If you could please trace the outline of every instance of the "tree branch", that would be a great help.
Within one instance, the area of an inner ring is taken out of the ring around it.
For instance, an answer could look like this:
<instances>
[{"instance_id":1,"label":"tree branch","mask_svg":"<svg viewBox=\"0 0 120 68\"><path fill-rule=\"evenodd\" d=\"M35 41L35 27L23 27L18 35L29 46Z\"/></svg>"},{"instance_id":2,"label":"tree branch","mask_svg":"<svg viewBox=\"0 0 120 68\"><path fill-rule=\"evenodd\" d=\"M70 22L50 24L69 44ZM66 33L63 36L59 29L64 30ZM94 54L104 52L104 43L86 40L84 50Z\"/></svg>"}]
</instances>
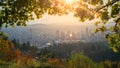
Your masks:
<instances>
[{"instance_id":1,"label":"tree branch","mask_svg":"<svg viewBox=\"0 0 120 68\"><path fill-rule=\"evenodd\" d=\"M114 29L117 34L119 31L118 32L119 28L118 30L117 26L119 22L120 18L119 18L115 21L116 23Z\"/></svg>"},{"instance_id":2,"label":"tree branch","mask_svg":"<svg viewBox=\"0 0 120 68\"><path fill-rule=\"evenodd\" d=\"M114 0L110 2L98 9L97 9L96 13L97 12L104 8L114 4L119 1L120 1L120 0Z\"/></svg>"}]
</instances>

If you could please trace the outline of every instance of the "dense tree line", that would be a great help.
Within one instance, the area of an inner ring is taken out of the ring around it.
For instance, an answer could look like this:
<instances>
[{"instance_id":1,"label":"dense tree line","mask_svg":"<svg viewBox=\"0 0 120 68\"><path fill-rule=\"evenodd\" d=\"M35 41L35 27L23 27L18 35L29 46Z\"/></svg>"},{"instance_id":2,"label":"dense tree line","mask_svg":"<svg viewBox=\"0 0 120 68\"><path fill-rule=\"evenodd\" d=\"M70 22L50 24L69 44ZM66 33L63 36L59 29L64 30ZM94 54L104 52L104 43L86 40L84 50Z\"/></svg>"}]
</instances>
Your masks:
<instances>
[{"instance_id":1,"label":"dense tree line","mask_svg":"<svg viewBox=\"0 0 120 68\"><path fill-rule=\"evenodd\" d=\"M43 55L48 55L46 56L53 58L51 57L55 58L53 57L66 58L70 58L70 56L73 56L71 55L81 52L79 53L83 53L83 54L88 56L93 60L97 62L108 60L113 61L119 61L120 60L119 56L120 58L120 53L118 52L119 53L115 53L112 51L113 50L109 48L109 46L106 41L101 41L103 42L94 42L86 43L82 42L72 43L64 43L52 46L47 47L43 49L41 49L40 54Z\"/></svg>"},{"instance_id":2,"label":"dense tree line","mask_svg":"<svg viewBox=\"0 0 120 68\"><path fill-rule=\"evenodd\" d=\"M5 42L1 44L0 45L0 68L74 68L81 68L79 67L86 68L105 68L119 68L120 66L120 58L119 60L120 54L118 53L115 54L112 50L108 48L108 44L107 46L105 42L104 45L103 43L104 47L99 45L97 47L95 43L87 44L89 43L81 43L83 42L78 43L74 43L68 44L66 43L53 46L47 47L48 48L38 49L37 47L37 49L32 46L28 45L28 43L24 43L22 44L17 41L14 40L11 42L7 40L0 40L0 42ZM26 49L25 47L23 46L26 46L27 45ZM95 42L98 43L100 42ZM23 49L24 47L25 49ZM89 48L86 48L87 47ZM63 50L60 50L61 49ZM82 49L84 50L81 50ZM30 50L32 51L29 51ZM99 58L96 58L97 57Z\"/></svg>"}]
</instances>

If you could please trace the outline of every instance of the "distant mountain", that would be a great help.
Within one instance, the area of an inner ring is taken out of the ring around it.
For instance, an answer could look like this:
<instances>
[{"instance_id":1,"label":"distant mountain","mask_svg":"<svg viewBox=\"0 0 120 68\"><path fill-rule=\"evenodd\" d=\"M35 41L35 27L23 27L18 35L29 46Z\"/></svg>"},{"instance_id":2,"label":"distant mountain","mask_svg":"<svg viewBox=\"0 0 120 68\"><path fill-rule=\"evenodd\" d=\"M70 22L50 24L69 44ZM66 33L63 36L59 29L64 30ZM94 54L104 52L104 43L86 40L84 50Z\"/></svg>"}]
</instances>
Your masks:
<instances>
[{"instance_id":1,"label":"distant mountain","mask_svg":"<svg viewBox=\"0 0 120 68\"><path fill-rule=\"evenodd\" d=\"M80 40L88 42L103 41L104 39L102 33L98 33L96 34L95 35L94 30L96 27L94 27L94 25L69 25L48 24L31 24L33 25L24 26L26 27L20 26L18 27L17 25L15 28L7 27L9 28L2 27L2 31L7 32L9 36L9 38L10 40L15 39L20 40L18 41L22 43L25 42L30 41L31 45L40 46L45 47L43 46L49 43L52 44L57 41L59 42L59 43L64 41L67 40L75 40L73 41L77 40L77 41L79 40L80 42Z\"/></svg>"}]
</instances>

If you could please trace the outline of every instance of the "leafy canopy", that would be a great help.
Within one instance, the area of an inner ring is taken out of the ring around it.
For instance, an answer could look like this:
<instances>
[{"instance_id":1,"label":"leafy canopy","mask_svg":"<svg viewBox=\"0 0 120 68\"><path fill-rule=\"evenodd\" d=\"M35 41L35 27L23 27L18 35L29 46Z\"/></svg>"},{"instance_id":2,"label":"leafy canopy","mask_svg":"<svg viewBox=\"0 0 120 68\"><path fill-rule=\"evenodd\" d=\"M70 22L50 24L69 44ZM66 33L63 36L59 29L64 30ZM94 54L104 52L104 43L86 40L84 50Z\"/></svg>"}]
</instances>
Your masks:
<instances>
[{"instance_id":1,"label":"leafy canopy","mask_svg":"<svg viewBox=\"0 0 120 68\"><path fill-rule=\"evenodd\" d=\"M75 17L78 17L80 21L90 20L97 19L99 20L94 24L98 26L98 27L95 31L95 32L99 32L100 31L106 34L105 35L105 36L111 46L115 52L117 52L120 46L120 0L72 0L74 1L70 3L66 3L66 0L0 0L0 26L1 28L3 24L5 24L7 28L7 26L13 26L15 25L22 26L26 25L26 22L30 20L34 20L34 16L35 14L37 18L41 18L43 14L47 13L51 15L55 15L56 14L60 15L67 14L70 12L73 12ZM112 21L113 22L112 26L108 27L107 28L106 24L111 22L108 21Z\"/></svg>"}]
</instances>

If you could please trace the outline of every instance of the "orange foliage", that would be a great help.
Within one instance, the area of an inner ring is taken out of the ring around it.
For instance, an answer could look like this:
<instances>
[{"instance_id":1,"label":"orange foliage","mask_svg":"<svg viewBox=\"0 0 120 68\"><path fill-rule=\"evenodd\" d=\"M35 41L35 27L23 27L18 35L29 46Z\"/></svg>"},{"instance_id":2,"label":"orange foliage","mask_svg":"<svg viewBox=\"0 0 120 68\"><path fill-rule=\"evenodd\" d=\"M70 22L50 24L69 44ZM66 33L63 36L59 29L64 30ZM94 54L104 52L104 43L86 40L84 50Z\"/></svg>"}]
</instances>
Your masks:
<instances>
[{"instance_id":1,"label":"orange foliage","mask_svg":"<svg viewBox=\"0 0 120 68\"><path fill-rule=\"evenodd\" d=\"M13 44L9 41L8 40L4 40L0 39L0 59L6 61L13 61L18 64L23 65L27 65L32 64L30 63L37 61L30 55L28 55L24 54L26 55L22 54L22 52L20 50L15 48Z\"/></svg>"},{"instance_id":2,"label":"orange foliage","mask_svg":"<svg viewBox=\"0 0 120 68\"><path fill-rule=\"evenodd\" d=\"M54 59L50 59L46 62L52 65L59 66L63 66L63 62L58 58L52 58Z\"/></svg>"}]
</instances>

